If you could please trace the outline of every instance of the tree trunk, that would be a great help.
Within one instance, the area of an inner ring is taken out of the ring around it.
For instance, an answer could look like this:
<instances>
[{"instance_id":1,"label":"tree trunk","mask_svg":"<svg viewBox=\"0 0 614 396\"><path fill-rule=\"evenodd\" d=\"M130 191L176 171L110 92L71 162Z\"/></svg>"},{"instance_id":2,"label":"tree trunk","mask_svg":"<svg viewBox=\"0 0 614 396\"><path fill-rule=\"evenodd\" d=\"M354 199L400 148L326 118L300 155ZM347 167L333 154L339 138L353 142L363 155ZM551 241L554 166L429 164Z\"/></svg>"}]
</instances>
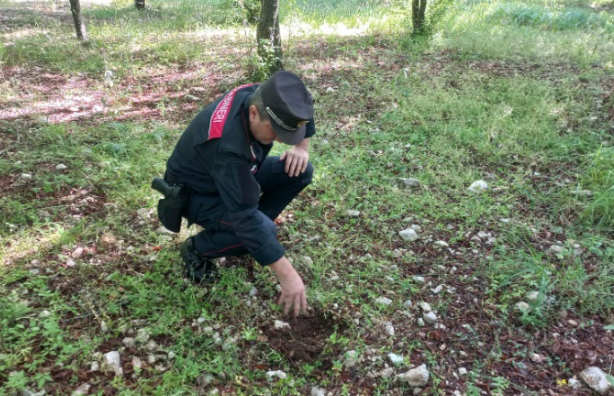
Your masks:
<instances>
[{"instance_id":1,"label":"tree trunk","mask_svg":"<svg viewBox=\"0 0 614 396\"><path fill-rule=\"evenodd\" d=\"M279 0L261 0L261 9L260 18L257 25L258 54L262 61L266 64L271 75L278 71L283 69L282 60L283 56L282 52L281 39L279 24Z\"/></svg>"},{"instance_id":2,"label":"tree trunk","mask_svg":"<svg viewBox=\"0 0 614 396\"><path fill-rule=\"evenodd\" d=\"M135 7L140 10L145 9L145 0L135 0Z\"/></svg>"},{"instance_id":3,"label":"tree trunk","mask_svg":"<svg viewBox=\"0 0 614 396\"><path fill-rule=\"evenodd\" d=\"M71 11L73 18L77 36L78 39L83 42L87 42L88 38L84 21L82 16L80 4L80 0L69 0L71 7Z\"/></svg>"},{"instance_id":4,"label":"tree trunk","mask_svg":"<svg viewBox=\"0 0 614 396\"><path fill-rule=\"evenodd\" d=\"M413 30L414 34L421 34L425 27L425 13L427 4L427 0L412 0L412 16Z\"/></svg>"}]
</instances>

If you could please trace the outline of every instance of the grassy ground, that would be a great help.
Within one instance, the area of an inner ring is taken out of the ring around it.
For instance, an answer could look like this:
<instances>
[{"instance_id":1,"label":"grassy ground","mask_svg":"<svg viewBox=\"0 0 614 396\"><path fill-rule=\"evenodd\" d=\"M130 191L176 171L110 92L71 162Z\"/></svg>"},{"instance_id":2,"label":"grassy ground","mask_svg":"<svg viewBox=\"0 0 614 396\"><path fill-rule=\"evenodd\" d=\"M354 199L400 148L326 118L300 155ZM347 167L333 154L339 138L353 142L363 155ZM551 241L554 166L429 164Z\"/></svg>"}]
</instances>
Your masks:
<instances>
[{"instance_id":1,"label":"grassy ground","mask_svg":"<svg viewBox=\"0 0 614 396\"><path fill-rule=\"evenodd\" d=\"M590 394L589 388L571 389L567 382L590 365L612 373L614 336L607 326L614 324L614 134L614 22L613 3L545 0L529 2L458 1L429 15L434 25L432 39L413 39L405 29L409 19L405 2L296 1L282 8L286 67L302 75L316 100L317 132L310 155L317 172L313 183L281 217L282 241L307 283L312 317L292 321L294 341L271 328L274 319L284 319L274 302L277 291L269 271L237 259L221 262L223 278L215 286L193 286L182 279L178 246L192 229L175 236L161 230L154 211L158 196L148 185L158 175L183 129L200 108L231 87L249 80L247 70L254 69L253 30L235 2L151 1L147 10L137 13L129 1L84 6L91 45L78 45L65 3L0 1L0 239L0 394L18 394L23 389L67 396L86 383L91 394L152 394L303 395L316 385L336 395L401 395L413 392L406 383L377 374L389 365L398 374L425 363L431 375L423 394ZM90 368L109 351L121 351L123 377ZM422 325L420 302L428 302L438 317L437 325ZM422 239L406 243L397 232L413 226ZM475 180L486 180L489 190L476 194L467 190ZM398 178L417 178L419 188L402 188ZM155 342L125 345L140 332ZM397 366L387 362L388 352L404 356ZM284 370L286 379L266 377L272 370ZM390 306L376 303L379 296L391 299ZM346 359L350 351L357 353L354 366ZM446 241L448 248L437 248L435 241ZM523 300L530 309L515 308Z\"/></svg>"}]
</instances>

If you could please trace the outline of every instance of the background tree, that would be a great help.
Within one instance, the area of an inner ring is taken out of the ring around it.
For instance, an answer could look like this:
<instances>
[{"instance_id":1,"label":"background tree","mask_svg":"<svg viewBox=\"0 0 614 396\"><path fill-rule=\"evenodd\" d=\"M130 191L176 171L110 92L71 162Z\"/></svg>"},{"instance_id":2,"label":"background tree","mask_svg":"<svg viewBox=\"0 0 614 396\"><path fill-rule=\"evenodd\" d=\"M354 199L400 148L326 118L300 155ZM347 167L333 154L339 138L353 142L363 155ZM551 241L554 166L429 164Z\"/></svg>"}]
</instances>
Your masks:
<instances>
[{"instance_id":1,"label":"background tree","mask_svg":"<svg viewBox=\"0 0 614 396\"><path fill-rule=\"evenodd\" d=\"M260 18L257 25L258 54L265 67L271 75L278 71L283 69L282 61L283 53L282 55L281 38L279 24L279 0L261 0L261 7Z\"/></svg>"},{"instance_id":2,"label":"background tree","mask_svg":"<svg viewBox=\"0 0 614 396\"><path fill-rule=\"evenodd\" d=\"M140 10L145 9L145 0L135 0L135 4L136 8Z\"/></svg>"},{"instance_id":3,"label":"background tree","mask_svg":"<svg viewBox=\"0 0 614 396\"><path fill-rule=\"evenodd\" d=\"M425 26L425 13L427 4L427 0L412 0L412 18L413 30L414 34L419 34L423 33Z\"/></svg>"},{"instance_id":4,"label":"background tree","mask_svg":"<svg viewBox=\"0 0 614 396\"><path fill-rule=\"evenodd\" d=\"M81 11L80 2L79 0L69 0L71 7L71 11L73 18L77 36L78 39L83 42L87 42L88 38L85 25Z\"/></svg>"}]
</instances>

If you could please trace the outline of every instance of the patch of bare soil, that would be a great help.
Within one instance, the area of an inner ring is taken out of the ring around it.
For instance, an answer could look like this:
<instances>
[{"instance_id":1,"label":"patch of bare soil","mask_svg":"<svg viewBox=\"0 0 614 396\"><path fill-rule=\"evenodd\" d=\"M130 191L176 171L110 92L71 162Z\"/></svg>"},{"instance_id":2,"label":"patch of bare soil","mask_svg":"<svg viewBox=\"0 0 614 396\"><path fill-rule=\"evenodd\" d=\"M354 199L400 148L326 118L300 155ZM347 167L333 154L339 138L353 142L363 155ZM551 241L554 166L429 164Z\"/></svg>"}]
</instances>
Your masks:
<instances>
[{"instance_id":1,"label":"patch of bare soil","mask_svg":"<svg viewBox=\"0 0 614 396\"><path fill-rule=\"evenodd\" d=\"M329 337L334 333L339 325L330 318L325 317L322 313L316 311L312 316L301 316L288 321L290 328L276 329L270 325L262 328L263 333L268 337L270 346L275 350L288 358L288 360L294 364L303 363L310 363L320 359L327 345Z\"/></svg>"}]
</instances>

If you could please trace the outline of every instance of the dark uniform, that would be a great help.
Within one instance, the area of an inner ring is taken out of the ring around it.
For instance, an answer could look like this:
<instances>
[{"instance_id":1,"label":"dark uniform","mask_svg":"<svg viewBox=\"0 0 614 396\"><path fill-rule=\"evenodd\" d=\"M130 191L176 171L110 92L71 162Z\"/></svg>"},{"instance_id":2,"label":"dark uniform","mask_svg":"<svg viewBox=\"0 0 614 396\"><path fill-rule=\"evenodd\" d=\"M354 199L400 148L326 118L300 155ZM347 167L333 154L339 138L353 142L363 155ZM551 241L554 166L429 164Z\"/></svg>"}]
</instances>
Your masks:
<instances>
[{"instance_id":1,"label":"dark uniform","mask_svg":"<svg viewBox=\"0 0 614 396\"><path fill-rule=\"evenodd\" d=\"M305 172L296 177L289 177L284 170L284 162L277 157L266 157L274 144L262 145L252 135L249 128L249 112L250 100L258 85L250 84L234 89L218 99L199 113L182 135L167 163L165 179L169 184L182 184L192 193L184 216L190 224L197 223L205 229L194 238L194 245L198 253L207 258L251 254L259 264L268 265L280 259L284 254L284 249L276 238L277 229L273 221L290 202L311 182L313 169L310 163ZM316 133L312 118L307 125L305 137L311 137Z\"/></svg>"}]
</instances>

